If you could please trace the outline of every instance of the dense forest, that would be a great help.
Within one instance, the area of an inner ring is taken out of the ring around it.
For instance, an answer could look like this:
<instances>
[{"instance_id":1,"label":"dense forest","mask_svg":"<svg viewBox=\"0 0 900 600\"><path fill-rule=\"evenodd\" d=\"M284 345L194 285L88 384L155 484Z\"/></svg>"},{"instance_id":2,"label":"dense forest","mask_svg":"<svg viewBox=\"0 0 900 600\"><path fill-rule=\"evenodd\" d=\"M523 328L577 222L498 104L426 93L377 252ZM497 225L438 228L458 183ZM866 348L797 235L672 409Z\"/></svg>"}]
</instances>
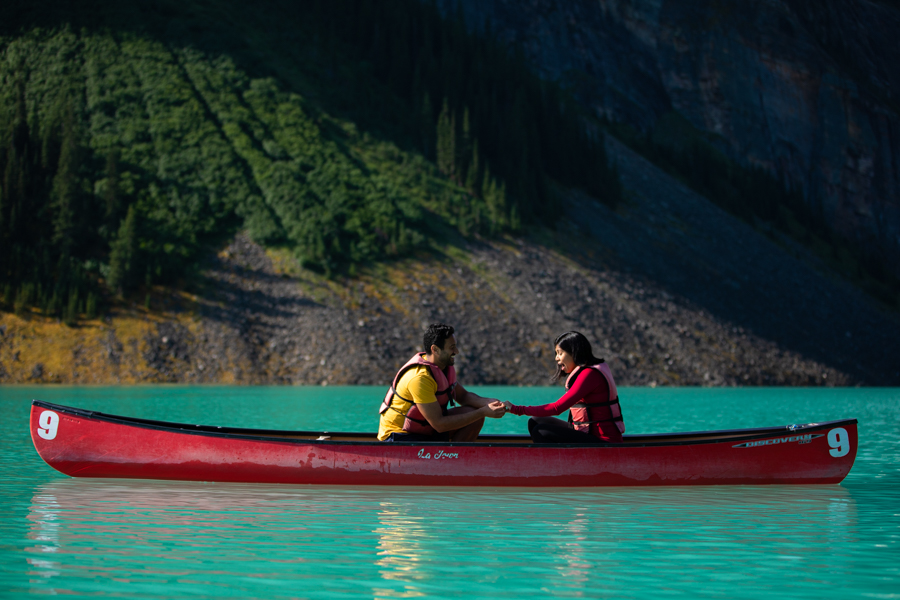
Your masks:
<instances>
[{"instance_id":1,"label":"dense forest","mask_svg":"<svg viewBox=\"0 0 900 600\"><path fill-rule=\"evenodd\" d=\"M469 34L461 22L442 18L434 8L411 0L384 3L362 0L342 2L272 3L265 11L235 3L161 3L145 8L100 2L80 7L7 7L3 29L0 106L0 278L5 304L22 309L31 305L71 321L79 312L94 313L103 291L118 295L186 275L204 247L245 227L258 242L290 248L305 265L327 274L345 272L366 261L403 254L453 230L465 236L518 230L528 224L553 222L556 212L554 185L577 186L614 206L620 193L615 173L608 167L602 145L565 93L531 74L520 58L485 35Z\"/></svg>"},{"instance_id":2,"label":"dense forest","mask_svg":"<svg viewBox=\"0 0 900 600\"><path fill-rule=\"evenodd\" d=\"M113 297L142 298L147 287L186 278L204 252L242 228L263 245L288 248L304 266L329 276L354 273L359 264L399 256L455 236L493 235L552 224L561 210L559 191L576 187L614 208L622 199L622 189L601 144L605 127L727 209L748 220L771 222L799 238L829 239L829 233L798 196L769 174L737 166L701 143L678 148L591 118L563 89L532 74L521 55L496 41L489 27L468 29L460 14L442 15L432 4L415 0L318 0L301 3L272 0L251 7L237 1L167 0L136 4L96 0L92 2L5 3L0 9L0 287L3 308L20 312L34 308L73 323L80 315L93 316Z\"/></svg>"}]
</instances>

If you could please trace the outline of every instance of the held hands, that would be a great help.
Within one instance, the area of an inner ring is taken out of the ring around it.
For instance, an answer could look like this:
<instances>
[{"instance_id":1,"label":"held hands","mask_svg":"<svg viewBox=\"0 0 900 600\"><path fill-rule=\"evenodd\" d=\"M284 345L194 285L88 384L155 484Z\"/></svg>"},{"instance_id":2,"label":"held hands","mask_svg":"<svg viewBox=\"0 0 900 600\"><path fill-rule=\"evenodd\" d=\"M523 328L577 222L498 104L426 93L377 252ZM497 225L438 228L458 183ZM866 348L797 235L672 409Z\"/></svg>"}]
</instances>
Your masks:
<instances>
[{"instance_id":1,"label":"held hands","mask_svg":"<svg viewBox=\"0 0 900 600\"><path fill-rule=\"evenodd\" d=\"M503 401L503 403L507 412L510 412L512 409L513 404L507 401Z\"/></svg>"},{"instance_id":2,"label":"held hands","mask_svg":"<svg viewBox=\"0 0 900 600\"><path fill-rule=\"evenodd\" d=\"M493 418L502 418L507 411L507 408L503 402L498 401L494 401L484 406L482 409L485 413L484 417Z\"/></svg>"}]
</instances>

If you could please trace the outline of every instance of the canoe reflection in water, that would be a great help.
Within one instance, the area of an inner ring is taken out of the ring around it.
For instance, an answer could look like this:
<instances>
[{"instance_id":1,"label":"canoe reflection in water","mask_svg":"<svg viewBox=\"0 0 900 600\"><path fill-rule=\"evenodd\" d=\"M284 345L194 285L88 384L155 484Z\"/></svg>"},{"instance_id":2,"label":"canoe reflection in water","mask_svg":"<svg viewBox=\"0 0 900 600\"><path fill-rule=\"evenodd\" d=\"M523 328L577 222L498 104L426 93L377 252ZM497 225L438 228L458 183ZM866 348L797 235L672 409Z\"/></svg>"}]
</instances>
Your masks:
<instances>
[{"instance_id":1,"label":"canoe reflection in water","mask_svg":"<svg viewBox=\"0 0 900 600\"><path fill-rule=\"evenodd\" d=\"M231 595L257 596L260 582L283 586L303 586L313 579L321 592L379 597L446 594L447 573L473 573L485 587L523 572L564 589L606 595L626 577L646 577L647 560L660 560L659 552L689 553L703 569L732 569L739 561L806 559L816 562L823 552L848 545L856 536L856 506L851 492L840 486L744 486L705 488L600 488L585 490L507 488L503 490L325 486L299 488L273 485L73 479L37 486L28 517L32 521L28 562L35 591L51 593L109 593L123 582L148 586L147 593L171 598L163 586L177 582L181 594L194 585L198 592L226 586ZM618 574L618 582L590 575L599 570ZM831 562L827 568L840 570L840 563Z\"/></svg>"}]
</instances>

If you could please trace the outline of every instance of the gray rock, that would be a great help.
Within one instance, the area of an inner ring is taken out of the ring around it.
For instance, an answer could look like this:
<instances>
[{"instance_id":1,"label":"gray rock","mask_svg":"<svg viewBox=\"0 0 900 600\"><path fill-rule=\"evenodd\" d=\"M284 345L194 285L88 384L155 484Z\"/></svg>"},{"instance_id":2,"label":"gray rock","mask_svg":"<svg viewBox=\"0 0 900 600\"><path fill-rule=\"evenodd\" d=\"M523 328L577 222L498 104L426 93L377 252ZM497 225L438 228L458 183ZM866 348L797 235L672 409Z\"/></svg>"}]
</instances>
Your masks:
<instances>
[{"instance_id":1,"label":"gray rock","mask_svg":"<svg viewBox=\"0 0 900 600\"><path fill-rule=\"evenodd\" d=\"M831 225L851 240L887 252L900 276L900 92L900 46L895 39L900 28L900 8L894 3L859 0L775 0L768 2L704 0L532 0L438 0L438 5L451 14L459 3L471 26L479 27L489 20L493 32L518 47L541 75L561 82L597 115L633 125L638 131L649 131L676 112L715 142L722 151L744 164L765 167L803 190L815 209L820 207Z\"/></svg>"}]
</instances>

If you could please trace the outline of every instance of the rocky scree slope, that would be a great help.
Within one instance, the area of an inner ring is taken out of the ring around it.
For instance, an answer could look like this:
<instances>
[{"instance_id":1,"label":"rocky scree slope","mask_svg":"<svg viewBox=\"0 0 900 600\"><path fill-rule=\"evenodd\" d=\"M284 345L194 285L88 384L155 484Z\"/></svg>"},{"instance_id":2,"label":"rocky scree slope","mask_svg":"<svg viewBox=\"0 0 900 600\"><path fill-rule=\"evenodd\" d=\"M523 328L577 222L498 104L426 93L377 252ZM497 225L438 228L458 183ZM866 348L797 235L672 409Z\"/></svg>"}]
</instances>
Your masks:
<instances>
[{"instance_id":1,"label":"rocky scree slope","mask_svg":"<svg viewBox=\"0 0 900 600\"><path fill-rule=\"evenodd\" d=\"M420 347L422 330L429 322L446 321L457 327L461 351L457 367L468 384L545 385L553 368L552 339L564 330L577 329L587 334L623 385L899 385L900 324L854 288L820 274L810 254L783 239L773 241L708 202L612 139L608 151L619 168L626 190L626 206L617 213L573 192L556 233L532 238L472 241L463 247L448 246L444 255L426 254L379 266L355 279L331 282L297 267L291 260L262 248L241 234L209 260L197 297L180 308L138 316L140 327L119 314L96 327L98 341L69 347L50 366L30 350L40 341L33 324L5 314L0 337L0 382L158 382L332 385L339 384L387 385L397 368Z\"/></svg>"}]
</instances>

